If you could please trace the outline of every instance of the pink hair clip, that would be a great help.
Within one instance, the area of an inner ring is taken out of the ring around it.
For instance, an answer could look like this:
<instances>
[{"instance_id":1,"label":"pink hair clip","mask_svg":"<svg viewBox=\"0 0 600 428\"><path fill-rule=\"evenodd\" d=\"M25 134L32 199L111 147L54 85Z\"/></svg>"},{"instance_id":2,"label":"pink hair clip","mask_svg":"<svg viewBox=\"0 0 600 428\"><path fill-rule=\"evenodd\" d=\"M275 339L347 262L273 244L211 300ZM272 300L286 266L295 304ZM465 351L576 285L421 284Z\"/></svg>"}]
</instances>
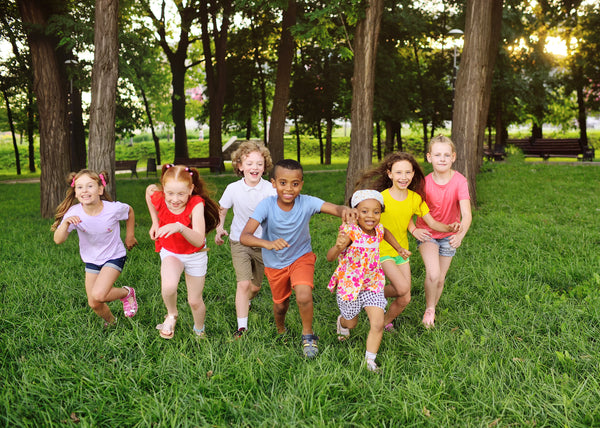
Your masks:
<instances>
[{"instance_id":1,"label":"pink hair clip","mask_svg":"<svg viewBox=\"0 0 600 428\"><path fill-rule=\"evenodd\" d=\"M173 164L167 164L166 167L168 169L174 166Z\"/></svg>"},{"instance_id":2,"label":"pink hair clip","mask_svg":"<svg viewBox=\"0 0 600 428\"><path fill-rule=\"evenodd\" d=\"M74 176L71 183L71 187L74 188L75 184L75 178Z\"/></svg>"},{"instance_id":3,"label":"pink hair clip","mask_svg":"<svg viewBox=\"0 0 600 428\"><path fill-rule=\"evenodd\" d=\"M186 172L189 172L190 176L193 176L193 173L190 168L186 166L185 169Z\"/></svg>"},{"instance_id":4,"label":"pink hair clip","mask_svg":"<svg viewBox=\"0 0 600 428\"><path fill-rule=\"evenodd\" d=\"M101 181L103 186L106 187L106 182L104 177L103 174L99 174L99 177Z\"/></svg>"}]
</instances>

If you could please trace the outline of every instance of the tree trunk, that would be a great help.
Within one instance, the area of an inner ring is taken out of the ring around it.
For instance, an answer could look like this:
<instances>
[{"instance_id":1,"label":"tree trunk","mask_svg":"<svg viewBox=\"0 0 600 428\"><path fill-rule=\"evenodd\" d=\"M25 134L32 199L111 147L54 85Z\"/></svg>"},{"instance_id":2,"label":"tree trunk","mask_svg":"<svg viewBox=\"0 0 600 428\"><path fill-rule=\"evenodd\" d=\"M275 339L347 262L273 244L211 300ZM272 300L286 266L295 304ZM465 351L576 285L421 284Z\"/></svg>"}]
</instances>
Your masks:
<instances>
[{"instance_id":1,"label":"tree trunk","mask_svg":"<svg viewBox=\"0 0 600 428\"><path fill-rule=\"evenodd\" d=\"M331 114L326 120L326 134L325 157L325 165L331 165L332 147L333 120Z\"/></svg>"},{"instance_id":2,"label":"tree trunk","mask_svg":"<svg viewBox=\"0 0 600 428\"><path fill-rule=\"evenodd\" d=\"M353 89L351 112L351 120L352 126L348 167L344 200L347 201L351 196L354 190L355 184L363 170L367 168L372 162L373 139L373 112L375 67L378 39L383 9L383 0L370 0L365 13L365 17L358 22L355 32L354 59L354 67L352 83Z\"/></svg>"},{"instance_id":3,"label":"tree trunk","mask_svg":"<svg viewBox=\"0 0 600 428\"><path fill-rule=\"evenodd\" d=\"M381 130L380 123L379 121L375 121L376 135L376 147L377 157L378 161L381 161L382 157L381 142Z\"/></svg>"},{"instance_id":4,"label":"tree trunk","mask_svg":"<svg viewBox=\"0 0 600 428\"><path fill-rule=\"evenodd\" d=\"M70 134L71 156L71 171L77 171L85 168L87 158L85 136L85 128L83 122L83 116L81 92L77 87L69 90L72 97L70 105Z\"/></svg>"},{"instance_id":5,"label":"tree trunk","mask_svg":"<svg viewBox=\"0 0 600 428\"><path fill-rule=\"evenodd\" d=\"M28 142L29 172L36 173L35 158L35 147L34 143L35 127L35 119L33 93L31 84L28 85L27 104L27 130Z\"/></svg>"},{"instance_id":6,"label":"tree trunk","mask_svg":"<svg viewBox=\"0 0 600 428\"><path fill-rule=\"evenodd\" d=\"M272 107L268 143L273 163L275 163L284 158L284 142L285 122L290 89L291 74L294 55L295 42L290 30L296 21L297 9L297 5L296 0L288 0L288 4L287 8L283 13L282 26L282 30L278 52L277 72L276 76L275 89Z\"/></svg>"},{"instance_id":7,"label":"tree trunk","mask_svg":"<svg viewBox=\"0 0 600 428\"><path fill-rule=\"evenodd\" d=\"M587 146L588 142L587 133L587 117L585 103L584 88L580 85L578 85L576 91L577 95L578 111L578 121L580 133L580 141L583 146Z\"/></svg>"},{"instance_id":8,"label":"tree trunk","mask_svg":"<svg viewBox=\"0 0 600 428\"><path fill-rule=\"evenodd\" d=\"M89 168L95 172L107 171L110 175L108 182L108 192L115 200L116 196L115 175L115 131L116 93L118 74L118 22L119 4L118 0L97 0L95 12L94 43L95 48L92 76L89 135Z\"/></svg>"},{"instance_id":9,"label":"tree trunk","mask_svg":"<svg viewBox=\"0 0 600 428\"><path fill-rule=\"evenodd\" d=\"M297 162L301 163L301 141L299 128L298 123L297 116L294 116L294 124L296 139L296 140Z\"/></svg>"},{"instance_id":10,"label":"tree trunk","mask_svg":"<svg viewBox=\"0 0 600 428\"><path fill-rule=\"evenodd\" d=\"M388 118L385 122L386 133L385 144L384 154L386 155L394 151L394 125L392 120Z\"/></svg>"},{"instance_id":11,"label":"tree trunk","mask_svg":"<svg viewBox=\"0 0 600 428\"><path fill-rule=\"evenodd\" d=\"M322 166L324 162L324 147L322 135L322 129L321 122L320 120L317 124L317 130L319 143L320 163Z\"/></svg>"},{"instance_id":12,"label":"tree trunk","mask_svg":"<svg viewBox=\"0 0 600 428\"><path fill-rule=\"evenodd\" d=\"M177 50L170 58L170 65L172 76L172 94L171 98L172 108L172 115L174 126L174 132L173 136L175 144L174 158L181 157L185 158L189 157L188 144L187 145L186 113L185 78L186 72L185 61L187 57L187 44L185 49L181 48L182 41Z\"/></svg>"},{"instance_id":13,"label":"tree trunk","mask_svg":"<svg viewBox=\"0 0 600 428\"><path fill-rule=\"evenodd\" d=\"M64 197L65 185L65 179L69 171L69 138L68 127L66 77L61 64L57 59L56 50L58 43L54 38L45 34L45 28L47 24L46 3L40 0L19 0L18 4L20 13L27 32L27 37L31 53L34 78L34 90L38 104L40 143L40 212L43 218L49 218L53 216L56 208Z\"/></svg>"},{"instance_id":14,"label":"tree trunk","mask_svg":"<svg viewBox=\"0 0 600 428\"><path fill-rule=\"evenodd\" d=\"M7 93L3 88L2 92L5 102L7 113L7 118L11 133L13 142L13 146L15 155L16 171L17 175L21 175L20 155L19 154L15 131L14 123L12 115L12 111L10 105L9 98Z\"/></svg>"},{"instance_id":15,"label":"tree trunk","mask_svg":"<svg viewBox=\"0 0 600 428\"><path fill-rule=\"evenodd\" d=\"M502 14L502 0L468 0L466 7L465 42L460 66L457 77L455 102L454 106L452 128L452 139L457 147L457 159L455 166L468 180L472 203L476 206L476 189L475 185L479 162L483 148L483 143L490 99L493 70L499 42Z\"/></svg>"},{"instance_id":16,"label":"tree trunk","mask_svg":"<svg viewBox=\"0 0 600 428\"><path fill-rule=\"evenodd\" d=\"M161 165L160 142L158 137L156 134L154 126L151 112L145 91L142 87L140 90L142 97L151 132L154 143L155 152L156 160L157 165Z\"/></svg>"}]
</instances>

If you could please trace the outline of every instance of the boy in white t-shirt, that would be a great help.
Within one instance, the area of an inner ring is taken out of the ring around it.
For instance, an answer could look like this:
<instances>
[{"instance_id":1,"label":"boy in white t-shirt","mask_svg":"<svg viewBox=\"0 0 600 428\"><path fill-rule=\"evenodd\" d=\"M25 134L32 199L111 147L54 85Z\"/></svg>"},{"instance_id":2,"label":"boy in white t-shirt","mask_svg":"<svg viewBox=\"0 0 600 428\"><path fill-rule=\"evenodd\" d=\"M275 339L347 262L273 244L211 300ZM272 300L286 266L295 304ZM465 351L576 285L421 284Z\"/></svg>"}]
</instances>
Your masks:
<instances>
[{"instance_id":1,"label":"boy in white t-shirt","mask_svg":"<svg viewBox=\"0 0 600 428\"><path fill-rule=\"evenodd\" d=\"M216 229L215 244L220 245L224 243L223 236L229 235L224 228L225 219L229 209L233 208L234 215L231 225L229 237L233 265L235 270L237 283L236 298L237 329L234 333L234 338L240 338L248 328L248 313L251 300L260 291L264 273L264 266L260 248L243 246L240 242L240 235L243 229L258 203L267 197L276 195L276 191L270 182L262 178L264 172L272 167L272 160L268 149L261 144L246 140L237 150L232 153L232 164L236 173L243 178L228 185L219 201L220 207L220 222ZM259 238L262 236L262 229L258 228L254 235Z\"/></svg>"}]
</instances>

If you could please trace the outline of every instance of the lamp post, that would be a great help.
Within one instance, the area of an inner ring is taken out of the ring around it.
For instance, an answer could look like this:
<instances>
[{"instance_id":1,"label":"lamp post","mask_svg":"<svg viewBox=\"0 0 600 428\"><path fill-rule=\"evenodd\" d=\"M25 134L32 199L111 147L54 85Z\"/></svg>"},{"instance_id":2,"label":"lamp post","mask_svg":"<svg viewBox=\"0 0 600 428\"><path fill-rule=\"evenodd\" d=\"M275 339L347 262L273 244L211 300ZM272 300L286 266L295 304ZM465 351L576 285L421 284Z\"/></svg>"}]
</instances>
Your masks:
<instances>
[{"instance_id":1,"label":"lamp post","mask_svg":"<svg viewBox=\"0 0 600 428\"><path fill-rule=\"evenodd\" d=\"M462 30L458 29L451 29L448 33L448 35L452 36L454 39L453 63L452 95L452 108L454 107L455 89L457 72L458 68L457 63L457 39L464 34Z\"/></svg>"}]
</instances>

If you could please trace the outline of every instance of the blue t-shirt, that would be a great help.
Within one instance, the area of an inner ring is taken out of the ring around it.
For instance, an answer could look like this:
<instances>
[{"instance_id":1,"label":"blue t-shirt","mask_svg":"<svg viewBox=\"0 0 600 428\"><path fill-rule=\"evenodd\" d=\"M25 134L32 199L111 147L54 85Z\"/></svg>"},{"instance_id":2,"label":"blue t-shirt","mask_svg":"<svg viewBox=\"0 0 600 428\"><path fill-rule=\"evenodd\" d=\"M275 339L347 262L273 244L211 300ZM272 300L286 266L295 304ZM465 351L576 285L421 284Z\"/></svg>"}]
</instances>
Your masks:
<instances>
[{"instance_id":1,"label":"blue t-shirt","mask_svg":"<svg viewBox=\"0 0 600 428\"><path fill-rule=\"evenodd\" d=\"M262 249L262 254L264 265L270 268L281 269L290 265L300 257L312 251L309 229L309 222L312 215L319 213L324 201L316 197L300 194L294 201L294 207L289 211L283 211L277 204L277 196L272 196L263 200L258 204L250 218L254 219L260 223L263 229L262 239L273 241L282 237L290 246L279 251Z\"/></svg>"}]
</instances>

